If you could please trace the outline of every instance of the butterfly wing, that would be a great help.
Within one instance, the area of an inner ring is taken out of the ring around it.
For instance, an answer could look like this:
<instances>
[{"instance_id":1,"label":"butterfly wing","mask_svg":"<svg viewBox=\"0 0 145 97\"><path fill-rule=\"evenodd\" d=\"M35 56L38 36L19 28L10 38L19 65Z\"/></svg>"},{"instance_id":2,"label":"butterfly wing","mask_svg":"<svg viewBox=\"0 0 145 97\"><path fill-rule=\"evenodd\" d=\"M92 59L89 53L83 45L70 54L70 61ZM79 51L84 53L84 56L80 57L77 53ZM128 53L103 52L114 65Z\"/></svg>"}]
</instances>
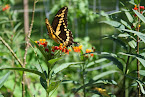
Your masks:
<instances>
[{"instance_id":1,"label":"butterfly wing","mask_svg":"<svg viewBox=\"0 0 145 97\"><path fill-rule=\"evenodd\" d=\"M52 28L53 26L54 31L56 31L56 29L58 26L59 23L60 25L61 21L65 21L64 22L67 27L67 17L68 7L64 6L66 7L61 8L56 14L54 18L52 24Z\"/></svg>"},{"instance_id":2,"label":"butterfly wing","mask_svg":"<svg viewBox=\"0 0 145 97\"><path fill-rule=\"evenodd\" d=\"M60 39L56 36L54 32L55 32L49 22L47 18L45 18L45 22L47 29L49 37L55 41L57 43L61 42L60 41Z\"/></svg>"},{"instance_id":3,"label":"butterfly wing","mask_svg":"<svg viewBox=\"0 0 145 97\"><path fill-rule=\"evenodd\" d=\"M55 17L52 23L52 26L55 32L55 34L58 38L58 39L62 40L60 42L64 44L62 45L65 45L67 47L73 44L73 43L77 43L73 41L73 39L72 32L68 29L67 28L67 16L68 8L66 7L64 7L60 9L55 16Z\"/></svg>"}]
</instances>

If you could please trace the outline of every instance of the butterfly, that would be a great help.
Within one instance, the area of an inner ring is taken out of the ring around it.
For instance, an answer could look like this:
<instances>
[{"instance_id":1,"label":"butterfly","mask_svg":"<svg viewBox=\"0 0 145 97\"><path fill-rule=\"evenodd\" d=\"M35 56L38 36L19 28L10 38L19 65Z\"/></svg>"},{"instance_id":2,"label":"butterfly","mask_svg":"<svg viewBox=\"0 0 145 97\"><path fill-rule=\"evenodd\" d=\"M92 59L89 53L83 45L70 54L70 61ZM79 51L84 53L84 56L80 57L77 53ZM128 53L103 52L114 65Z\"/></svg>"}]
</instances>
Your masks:
<instances>
[{"instance_id":1,"label":"butterfly","mask_svg":"<svg viewBox=\"0 0 145 97\"><path fill-rule=\"evenodd\" d=\"M68 47L72 45L72 44L76 44L78 43L73 41L73 37L72 33L67 27L68 23L67 25L67 17L68 7L64 6L66 7L61 8L57 13L54 18L52 22L52 25L50 24L47 18L45 18L45 22L47 29L49 37L57 43L61 43L65 46Z\"/></svg>"}]
</instances>

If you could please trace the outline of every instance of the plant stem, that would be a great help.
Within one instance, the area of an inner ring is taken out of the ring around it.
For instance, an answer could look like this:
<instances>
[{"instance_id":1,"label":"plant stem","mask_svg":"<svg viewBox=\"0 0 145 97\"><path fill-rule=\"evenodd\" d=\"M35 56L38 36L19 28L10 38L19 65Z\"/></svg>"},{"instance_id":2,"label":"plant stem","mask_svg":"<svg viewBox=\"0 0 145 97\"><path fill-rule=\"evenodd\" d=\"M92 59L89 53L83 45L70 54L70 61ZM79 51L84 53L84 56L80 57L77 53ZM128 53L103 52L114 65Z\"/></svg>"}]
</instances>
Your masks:
<instances>
[{"instance_id":1,"label":"plant stem","mask_svg":"<svg viewBox=\"0 0 145 97\"><path fill-rule=\"evenodd\" d=\"M6 40L2 40L4 39L0 36L0 39L2 42L9 50L14 57L19 63L21 66L22 68L23 66L23 64L20 60L16 55L9 45L4 41Z\"/></svg>"},{"instance_id":2,"label":"plant stem","mask_svg":"<svg viewBox=\"0 0 145 97\"><path fill-rule=\"evenodd\" d=\"M30 26L28 33L28 35L26 36L25 36L25 37L26 41L26 44L24 56L23 60L24 58L23 64L23 68L25 68L26 63L26 59L27 53L29 46L29 39L28 38L31 38L30 37L33 26L34 19L35 7L35 6L37 2L38 1L34 0L33 8L32 17L31 23ZM25 80L26 76L25 78L26 75L24 71L23 72L22 85L22 97L25 97ZM27 38L26 37L29 37Z\"/></svg>"},{"instance_id":3,"label":"plant stem","mask_svg":"<svg viewBox=\"0 0 145 97\"><path fill-rule=\"evenodd\" d=\"M137 60L137 77L139 81L140 77L139 72L139 67L140 63L138 59ZM137 54L139 54L139 44L140 40L138 36L137 37L137 52L136 50ZM138 97L141 97L140 88L138 83L137 87L138 93ZM140 25L139 27L140 23L140 18L138 16L138 25L137 30L139 33ZM138 4L138 11L140 14L140 4Z\"/></svg>"},{"instance_id":4,"label":"plant stem","mask_svg":"<svg viewBox=\"0 0 145 97\"><path fill-rule=\"evenodd\" d=\"M82 73L82 77L83 87L84 85L83 89L84 97L86 97L86 90L84 84L85 86L85 64L82 64L82 71L83 69Z\"/></svg>"},{"instance_id":5,"label":"plant stem","mask_svg":"<svg viewBox=\"0 0 145 97\"><path fill-rule=\"evenodd\" d=\"M123 96L121 97L125 97L126 91L126 76L125 76L127 73L129 63L130 57L129 55L127 59L126 66L124 76L123 85L123 89L121 90L123 90L122 94ZM131 51L131 46L129 52L130 54Z\"/></svg>"}]
</instances>

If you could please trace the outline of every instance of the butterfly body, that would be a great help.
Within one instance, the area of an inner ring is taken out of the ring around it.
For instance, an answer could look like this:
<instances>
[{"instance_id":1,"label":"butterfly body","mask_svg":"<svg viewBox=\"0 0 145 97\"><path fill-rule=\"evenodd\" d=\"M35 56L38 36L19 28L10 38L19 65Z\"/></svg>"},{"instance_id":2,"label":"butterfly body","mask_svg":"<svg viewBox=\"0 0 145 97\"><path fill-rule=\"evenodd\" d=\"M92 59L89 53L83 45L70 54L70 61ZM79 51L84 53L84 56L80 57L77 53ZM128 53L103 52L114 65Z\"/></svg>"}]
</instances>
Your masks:
<instances>
[{"instance_id":1,"label":"butterfly body","mask_svg":"<svg viewBox=\"0 0 145 97\"><path fill-rule=\"evenodd\" d=\"M66 7L64 7L60 9L55 16L52 23L52 27L50 24L47 18L45 20L46 25L48 32L49 37L55 41L57 43L62 43L63 45L67 47L72 45L74 42L75 44L77 43L73 41L73 38L72 33L67 27L67 16L68 8Z\"/></svg>"}]
</instances>

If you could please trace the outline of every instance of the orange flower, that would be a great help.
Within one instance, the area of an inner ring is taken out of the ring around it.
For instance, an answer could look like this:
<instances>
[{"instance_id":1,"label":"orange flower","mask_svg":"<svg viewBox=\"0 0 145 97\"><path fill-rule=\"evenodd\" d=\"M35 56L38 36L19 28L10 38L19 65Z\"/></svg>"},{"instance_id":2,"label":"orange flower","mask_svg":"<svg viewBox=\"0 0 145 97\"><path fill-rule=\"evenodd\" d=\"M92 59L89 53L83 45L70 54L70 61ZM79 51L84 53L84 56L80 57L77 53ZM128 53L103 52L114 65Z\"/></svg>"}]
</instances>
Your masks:
<instances>
[{"instance_id":1,"label":"orange flower","mask_svg":"<svg viewBox=\"0 0 145 97\"><path fill-rule=\"evenodd\" d=\"M86 49L86 53L89 53L93 51L90 49ZM95 55L91 53L90 55L93 57Z\"/></svg>"},{"instance_id":2,"label":"orange flower","mask_svg":"<svg viewBox=\"0 0 145 97\"><path fill-rule=\"evenodd\" d=\"M80 52L82 49L82 45L78 46L74 46L73 48L74 52Z\"/></svg>"},{"instance_id":3,"label":"orange flower","mask_svg":"<svg viewBox=\"0 0 145 97\"><path fill-rule=\"evenodd\" d=\"M91 49L86 49L86 53L90 53L91 51Z\"/></svg>"},{"instance_id":4,"label":"orange flower","mask_svg":"<svg viewBox=\"0 0 145 97\"><path fill-rule=\"evenodd\" d=\"M135 5L136 6L132 9L137 10L138 10L137 5Z\"/></svg>"},{"instance_id":5,"label":"orange flower","mask_svg":"<svg viewBox=\"0 0 145 97\"><path fill-rule=\"evenodd\" d=\"M10 8L10 7L7 3L7 6L6 4L4 8L2 8L2 11L4 11Z\"/></svg>"}]
</instances>

